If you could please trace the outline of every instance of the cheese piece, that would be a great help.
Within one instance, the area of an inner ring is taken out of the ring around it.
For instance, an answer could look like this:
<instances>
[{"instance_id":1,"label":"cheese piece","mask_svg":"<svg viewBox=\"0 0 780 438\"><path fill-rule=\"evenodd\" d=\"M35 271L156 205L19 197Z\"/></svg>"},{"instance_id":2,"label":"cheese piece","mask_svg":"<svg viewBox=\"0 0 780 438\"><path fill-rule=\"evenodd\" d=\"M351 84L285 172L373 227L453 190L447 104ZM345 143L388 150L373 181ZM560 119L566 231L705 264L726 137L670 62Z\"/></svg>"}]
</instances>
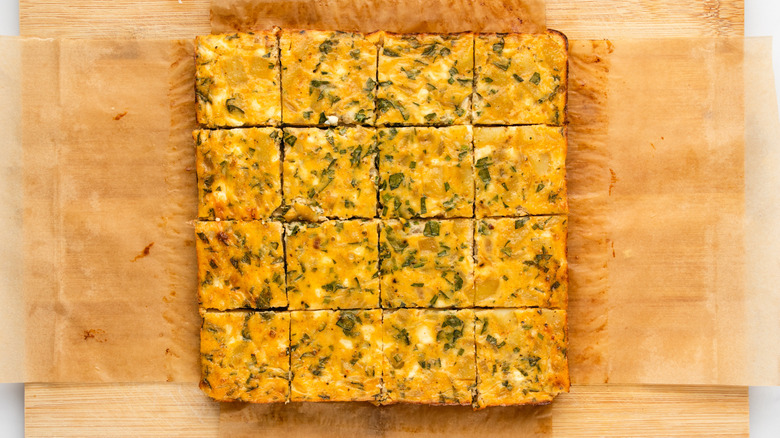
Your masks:
<instances>
[{"instance_id":1,"label":"cheese piece","mask_svg":"<svg viewBox=\"0 0 780 438\"><path fill-rule=\"evenodd\" d=\"M287 288L290 309L334 309L379 308L378 251L378 226L376 221L348 220L350 221L329 221L321 223L294 223L286 225Z\"/></svg>"},{"instance_id":2,"label":"cheese piece","mask_svg":"<svg viewBox=\"0 0 780 438\"><path fill-rule=\"evenodd\" d=\"M199 198L198 217L202 219L245 220L268 218L282 204L280 145L281 131L271 128L245 128L228 130L200 130L193 133L196 144L196 166Z\"/></svg>"},{"instance_id":3,"label":"cheese piece","mask_svg":"<svg viewBox=\"0 0 780 438\"><path fill-rule=\"evenodd\" d=\"M566 216L536 216L534 217L490 219L478 220L476 224L475 242L476 248L475 284L476 292L476 307L534 307L565 308L567 303L568 278L566 254L567 220Z\"/></svg>"},{"instance_id":4,"label":"cheese piece","mask_svg":"<svg viewBox=\"0 0 780 438\"><path fill-rule=\"evenodd\" d=\"M278 125L281 119L281 104L279 50L276 30L262 32L199 36L196 40L196 77L197 115L198 123L210 128L225 127Z\"/></svg>"},{"instance_id":5,"label":"cheese piece","mask_svg":"<svg viewBox=\"0 0 780 438\"><path fill-rule=\"evenodd\" d=\"M374 217L376 213L376 187L374 183L376 176L375 162L376 146L375 130L361 127L339 127L325 130L317 128L285 128L284 139L285 146L284 169L284 196L289 209L286 218L291 219L298 217L306 220L308 215L299 213L300 208L312 212L313 218L326 217L333 218Z\"/></svg>"},{"instance_id":6,"label":"cheese piece","mask_svg":"<svg viewBox=\"0 0 780 438\"><path fill-rule=\"evenodd\" d=\"M567 78L567 42L563 34L553 31L542 34L480 34L475 37L475 86L473 110L473 124L497 124L501 125L536 124L562 125L565 121Z\"/></svg>"},{"instance_id":7,"label":"cheese piece","mask_svg":"<svg viewBox=\"0 0 780 438\"><path fill-rule=\"evenodd\" d=\"M381 293L383 308L414 307L471 307L474 302L473 275L473 221L466 219L454 219L452 220L413 220L406 222L391 219L380 226Z\"/></svg>"},{"instance_id":8,"label":"cheese piece","mask_svg":"<svg viewBox=\"0 0 780 438\"><path fill-rule=\"evenodd\" d=\"M377 125L400 124L450 125L471 123L471 101L473 78L473 33L449 34L423 34L401 35L385 33L382 47L379 52L377 103Z\"/></svg>"},{"instance_id":9,"label":"cheese piece","mask_svg":"<svg viewBox=\"0 0 780 438\"><path fill-rule=\"evenodd\" d=\"M567 323L565 311L546 309L492 309L476 311L476 347L478 378L476 407L549 403L557 394L569 391L569 375L567 357Z\"/></svg>"},{"instance_id":10,"label":"cheese piece","mask_svg":"<svg viewBox=\"0 0 780 438\"><path fill-rule=\"evenodd\" d=\"M474 183L472 133L471 126L454 126L441 128L421 127L382 128L378 130L381 217L417 217L473 217Z\"/></svg>"},{"instance_id":11,"label":"cheese piece","mask_svg":"<svg viewBox=\"0 0 780 438\"><path fill-rule=\"evenodd\" d=\"M378 401L381 396L382 363L381 358L382 349L381 310L372 310L336 311L328 310L291 312L291 362L292 366L291 401Z\"/></svg>"},{"instance_id":12,"label":"cheese piece","mask_svg":"<svg viewBox=\"0 0 780 438\"><path fill-rule=\"evenodd\" d=\"M196 222L196 248L198 267L198 295L201 306L208 309L267 308L285 307L287 303L285 288L285 274L281 224L276 222L233 222L222 221L218 222Z\"/></svg>"},{"instance_id":13,"label":"cheese piece","mask_svg":"<svg viewBox=\"0 0 780 438\"><path fill-rule=\"evenodd\" d=\"M384 311L383 318L383 377L387 403L402 402L467 405L472 403L472 391L476 385L474 330L474 311L469 309L451 310L400 309L395 311Z\"/></svg>"},{"instance_id":14,"label":"cheese piece","mask_svg":"<svg viewBox=\"0 0 780 438\"><path fill-rule=\"evenodd\" d=\"M374 124L374 101L375 95L378 34L366 35L359 33L305 30L284 30L281 34L282 94L284 124L300 125Z\"/></svg>"},{"instance_id":15,"label":"cheese piece","mask_svg":"<svg viewBox=\"0 0 780 438\"><path fill-rule=\"evenodd\" d=\"M201 359L201 380L199 386L208 396L218 401L239 401L259 403L284 402L288 400L289 392L289 333L290 319L288 312L246 312L206 312L203 316L200 347Z\"/></svg>"},{"instance_id":16,"label":"cheese piece","mask_svg":"<svg viewBox=\"0 0 780 438\"><path fill-rule=\"evenodd\" d=\"M475 165L477 174L476 181L476 217L537 215L566 213L568 209L565 175L566 171L566 128L541 125L474 128Z\"/></svg>"}]
</instances>

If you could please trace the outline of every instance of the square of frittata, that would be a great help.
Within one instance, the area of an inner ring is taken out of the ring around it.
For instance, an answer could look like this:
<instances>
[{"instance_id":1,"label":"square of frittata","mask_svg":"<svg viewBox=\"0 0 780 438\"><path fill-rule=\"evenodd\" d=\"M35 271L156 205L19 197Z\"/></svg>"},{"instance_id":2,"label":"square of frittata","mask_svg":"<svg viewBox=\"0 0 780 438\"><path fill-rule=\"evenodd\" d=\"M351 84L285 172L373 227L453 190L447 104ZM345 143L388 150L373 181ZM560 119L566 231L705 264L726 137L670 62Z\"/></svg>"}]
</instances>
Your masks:
<instances>
[{"instance_id":1,"label":"square of frittata","mask_svg":"<svg viewBox=\"0 0 780 438\"><path fill-rule=\"evenodd\" d=\"M289 398L289 339L290 317L288 312L265 312L243 311L241 312L206 312L203 316L200 347L201 359L201 380L199 386L208 396L218 401L239 401L259 403L284 402Z\"/></svg>"},{"instance_id":2,"label":"square of frittata","mask_svg":"<svg viewBox=\"0 0 780 438\"><path fill-rule=\"evenodd\" d=\"M373 310L343 310L291 311L291 362L292 366L291 401L379 401L381 393L382 362L381 358L382 350L381 309Z\"/></svg>"},{"instance_id":3,"label":"square of frittata","mask_svg":"<svg viewBox=\"0 0 780 438\"><path fill-rule=\"evenodd\" d=\"M198 292L200 305L204 308L221 310L241 308L253 308L260 309L286 307L284 253L282 243L282 225L277 222L263 222L259 221L237 222L222 221L216 222L208 222L198 221L196 225L196 249L198 268Z\"/></svg>"},{"instance_id":4,"label":"square of frittata","mask_svg":"<svg viewBox=\"0 0 780 438\"><path fill-rule=\"evenodd\" d=\"M379 54L378 83L376 108L378 125L405 124L446 125L471 123L471 99L473 88L473 33L447 34L420 34L400 35L385 33Z\"/></svg>"},{"instance_id":5,"label":"square of frittata","mask_svg":"<svg viewBox=\"0 0 780 438\"><path fill-rule=\"evenodd\" d=\"M380 262L382 307L387 308L420 307L471 307L474 302L473 275L473 221L469 219L447 219L443 220L411 220L407 221L389 220L380 225Z\"/></svg>"},{"instance_id":6,"label":"square of frittata","mask_svg":"<svg viewBox=\"0 0 780 438\"><path fill-rule=\"evenodd\" d=\"M478 34L475 39L475 87L473 107L473 124L497 124L501 125L534 124L563 125L565 118L567 82L567 41L563 34L553 31L542 34Z\"/></svg>"},{"instance_id":7,"label":"square of frittata","mask_svg":"<svg viewBox=\"0 0 780 438\"><path fill-rule=\"evenodd\" d=\"M356 309L379 308L378 235L378 223L373 220L350 220L346 221L328 221L321 223L294 223L286 224L287 289L290 309Z\"/></svg>"},{"instance_id":8,"label":"square of frittata","mask_svg":"<svg viewBox=\"0 0 780 438\"><path fill-rule=\"evenodd\" d=\"M472 391L476 385L474 329L474 313L472 309L448 310L399 309L394 311L383 311L383 378L387 403L404 402L431 404L443 404L467 405L472 403Z\"/></svg>"},{"instance_id":9,"label":"square of frittata","mask_svg":"<svg viewBox=\"0 0 780 438\"><path fill-rule=\"evenodd\" d=\"M281 34L281 52L283 120L286 124L299 125L374 124L374 103L376 83L377 47L379 35L332 31L300 30L283 30Z\"/></svg>"},{"instance_id":10,"label":"square of frittata","mask_svg":"<svg viewBox=\"0 0 780 438\"><path fill-rule=\"evenodd\" d=\"M281 139L281 131L273 128L241 128L228 130L198 130L193 133L196 144L196 166L199 200L198 217L207 220L250 220L268 218L282 203L280 143Z\"/></svg>"},{"instance_id":11,"label":"square of frittata","mask_svg":"<svg viewBox=\"0 0 780 438\"><path fill-rule=\"evenodd\" d=\"M491 309L476 311L476 349L478 377L476 406L480 407L525 404L541 404L549 402L558 394L569 390L569 377L567 357L567 341L566 312L562 310L542 309Z\"/></svg>"},{"instance_id":12,"label":"square of frittata","mask_svg":"<svg viewBox=\"0 0 780 438\"><path fill-rule=\"evenodd\" d=\"M198 123L210 128L225 127L278 125L281 120L281 103L279 49L276 31L263 31L261 32L198 36L196 40L196 79L197 115Z\"/></svg>"},{"instance_id":13,"label":"square of frittata","mask_svg":"<svg viewBox=\"0 0 780 438\"><path fill-rule=\"evenodd\" d=\"M474 129L474 156L477 175L476 180L476 217L558 214L567 213L566 164L566 128L540 125L496 127L478 127Z\"/></svg>"},{"instance_id":14,"label":"square of frittata","mask_svg":"<svg viewBox=\"0 0 780 438\"><path fill-rule=\"evenodd\" d=\"M535 216L518 218L483 219L476 222L475 242L476 250L475 285L477 307L534 307L565 308L567 304L568 277L566 256L567 218L563 216Z\"/></svg>"},{"instance_id":15,"label":"square of frittata","mask_svg":"<svg viewBox=\"0 0 780 438\"><path fill-rule=\"evenodd\" d=\"M379 158L378 162L380 178L379 184L381 216L406 218L421 217L473 217L474 184L472 130L471 126L437 127L395 127L378 129Z\"/></svg>"},{"instance_id":16,"label":"square of frittata","mask_svg":"<svg viewBox=\"0 0 780 438\"><path fill-rule=\"evenodd\" d=\"M289 219L299 218L311 221L325 217L332 218L374 217L376 213L376 170L375 166L376 146L375 130L371 128L345 126L330 129L310 128L284 128L285 155L284 160L284 195L287 211L285 217Z\"/></svg>"}]
</instances>

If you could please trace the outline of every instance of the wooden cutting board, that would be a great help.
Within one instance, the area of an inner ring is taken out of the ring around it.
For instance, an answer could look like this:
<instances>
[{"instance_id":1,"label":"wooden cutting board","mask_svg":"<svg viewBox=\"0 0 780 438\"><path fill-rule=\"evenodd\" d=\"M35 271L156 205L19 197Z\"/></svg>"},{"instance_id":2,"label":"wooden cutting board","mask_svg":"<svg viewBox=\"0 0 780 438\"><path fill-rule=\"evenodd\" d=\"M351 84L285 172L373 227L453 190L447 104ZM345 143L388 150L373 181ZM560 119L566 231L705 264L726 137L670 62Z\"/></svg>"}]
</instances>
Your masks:
<instances>
[{"instance_id":1,"label":"wooden cutting board","mask_svg":"<svg viewBox=\"0 0 780 438\"><path fill-rule=\"evenodd\" d=\"M217 436L219 407L205 398L194 384L159 383L155 384L27 384L25 388L25 422L27 436ZM605 386L574 386L571 393L560 396L552 407L552 435L564 437L605 436L748 436L748 388L676 386ZM547 0L547 26L562 31L572 39L591 39L633 37L689 37L742 36L744 32L743 0ZM20 34L29 37L112 38L186 38L209 32L209 0L20 0Z\"/></svg>"}]
</instances>

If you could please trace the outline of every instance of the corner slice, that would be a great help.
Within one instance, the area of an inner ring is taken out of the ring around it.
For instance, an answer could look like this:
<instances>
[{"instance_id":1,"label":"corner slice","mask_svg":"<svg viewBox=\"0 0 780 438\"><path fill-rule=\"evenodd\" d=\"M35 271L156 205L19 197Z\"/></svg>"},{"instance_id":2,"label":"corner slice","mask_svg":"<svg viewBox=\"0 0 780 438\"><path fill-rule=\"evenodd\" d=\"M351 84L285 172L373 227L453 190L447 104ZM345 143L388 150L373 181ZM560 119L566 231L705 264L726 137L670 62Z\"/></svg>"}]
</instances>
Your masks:
<instances>
[{"instance_id":1,"label":"corner slice","mask_svg":"<svg viewBox=\"0 0 780 438\"><path fill-rule=\"evenodd\" d=\"M474 128L475 165L477 173L476 186L476 217L537 215L548 214L564 214L568 211L566 180L566 128L541 125L531 126Z\"/></svg>"},{"instance_id":2,"label":"corner slice","mask_svg":"<svg viewBox=\"0 0 780 438\"><path fill-rule=\"evenodd\" d=\"M371 310L341 311L292 311L291 335L292 375L290 401L378 401L381 396L382 363L381 358L382 351L381 310Z\"/></svg>"},{"instance_id":3,"label":"corner slice","mask_svg":"<svg viewBox=\"0 0 780 438\"><path fill-rule=\"evenodd\" d=\"M375 167L376 139L374 129L360 127L339 127L325 130L317 128L284 128L285 155L284 162L284 195L288 210L285 216L288 220L298 218L311 221L326 217L331 218L374 217L376 213L376 171Z\"/></svg>"},{"instance_id":4,"label":"corner slice","mask_svg":"<svg viewBox=\"0 0 780 438\"><path fill-rule=\"evenodd\" d=\"M475 83L473 124L498 124L503 125L536 124L562 125L565 121L567 78L567 42L564 36L558 32L550 31L544 34L480 34L475 37Z\"/></svg>"},{"instance_id":5,"label":"corner slice","mask_svg":"<svg viewBox=\"0 0 780 438\"><path fill-rule=\"evenodd\" d=\"M457 310L435 310L402 309L394 311L385 311L383 317L383 340L384 344L383 365L384 384L386 391L386 403L404 402L449 405L469 405L472 401L472 391L476 385L474 332L474 313L471 309Z\"/></svg>"},{"instance_id":6,"label":"corner slice","mask_svg":"<svg viewBox=\"0 0 780 438\"><path fill-rule=\"evenodd\" d=\"M273 128L250 128L227 130L200 130L193 133L196 144L196 165L199 199L198 218L210 220L249 220L267 218L282 204L280 149L281 131Z\"/></svg>"},{"instance_id":7,"label":"corner slice","mask_svg":"<svg viewBox=\"0 0 780 438\"><path fill-rule=\"evenodd\" d=\"M276 30L263 32L197 36L196 41L196 80L197 114L198 123L210 128L226 127L279 125L281 118L281 111L279 49Z\"/></svg>"},{"instance_id":8,"label":"corner slice","mask_svg":"<svg viewBox=\"0 0 780 438\"><path fill-rule=\"evenodd\" d=\"M477 407L549 403L557 394L569 391L569 374L567 358L567 320L565 311L545 309L491 309L476 311L476 347L478 376L477 393Z\"/></svg>"},{"instance_id":9,"label":"corner slice","mask_svg":"<svg viewBox=\"0 0 780 438\"><path fill-rule=\"evenodd\" d=\"M290 320L289 313L255 312L250 311L225 313L205 312L201 334L201 380L199 386L208 396L218 401L240 401L257 403L286 402L289 396L289 332Z\"/></svg>"},{"instance_id":10,"label":"corner slice","mask_svg":"<svg viewBox=\"0 0 780 438\"><path fill-rule=\"evenodd\" d=\"M377 221L371 221L349 220L351 221L329 221L317 224L292 223L286 225L287 289L290 309L340 309L379 308L378 238Z\"/></svg>"},{"instance_id":11,"label":"corner slice","mask_svg":"<svg viewBox=\"0 0 780 438\"><path fill-rule=\"evenodd\" d=\"M414 220L406 222L391 220L380 225L380 246L381 286L382 304L384 308L415 307L471 307L474 302L473 275L473 221L467 219L431 220L426 221Z\"/></svg>"},{"instance_id":12,"label":"corner slice","mask_svg":"<svg viewBox=\"0 0 780 438\"><path fill-rule=\"evenodd\" d=\"M448 125L457 124L471 123L471 97L473 89L473 33L451 34L423 34L401 35L385 33L383 46L379 52L377 104L377 125L402 124Z\"/></svg>"},{"instance_id":13,"label":"corner slice","mask_svg":"<svg viewBox=\"0 0 780 438\"><path fill-rule=\"evenodd\" d=\"M567 220L566 216L539 216L534 217L491 219L478 220L476 224L477 229L475 234L476 256L475 280L476 294L476 307L539 307L566 308L567 302L568 279L566 254Z\"/></svg>"},{"instance_id":14,"label":"corner slice","mask_svg":"<svg viewBox=\"0 0 780 438\"><path fill-rule=\"evenodd\" d=\"M416 217L473 217L474 183L472 133L471 126L455 126L442 128L420 127L383 128L378 130L381 217L393 217L409 218Z\"/></svg>"},{"instance_id":15,"label":"corner slice","mask_svg":"<svg viewBox=\"0 0 780 438\"><path fill-rule=\"evenodd\" d=\"M285 273L282 240L282 225L276 222L196 222L196 250L198 262L198 294L201 308L223 310L241 308L253 308L262 309L288 306L285 290Z\"/></svg>"},{"instance_id":16,"label":"corner slice","mask_svg":"<svg viewBox=\"0 0 780 438\"><path fill-rule=\"evenodd\" d=\"M305 30L282 30L281 37L283 123L297 125L314 125L321 126L341 124L374 124L374 100L375 96L378 34L366 35L359 33Z\"/></svg>"}]
</instances>

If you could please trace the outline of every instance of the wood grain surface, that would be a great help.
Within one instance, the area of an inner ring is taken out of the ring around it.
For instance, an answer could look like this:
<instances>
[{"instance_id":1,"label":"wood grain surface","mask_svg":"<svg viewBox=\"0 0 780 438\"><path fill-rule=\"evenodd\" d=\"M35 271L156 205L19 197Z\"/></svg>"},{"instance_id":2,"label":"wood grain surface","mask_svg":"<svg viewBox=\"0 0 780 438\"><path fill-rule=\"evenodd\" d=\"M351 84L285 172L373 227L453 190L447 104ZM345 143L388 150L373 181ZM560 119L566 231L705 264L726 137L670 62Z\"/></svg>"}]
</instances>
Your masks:
<instances>
[{"instance_id":1,"label":"wood grain surface","mask_svg":"<svg viewBox=\"0 0 780 438\"><path fill-rule=\"evenodd\" d=\"M547 0L547 26L565 33L572 39L599 39L606 38L740 36L744 35L744 5L740 0ZM210 32L209 17L210 0L72 0L20 0L20 32L22 36L47 37L74 37L188 38Z\"/></svg>"},{"instance_id":2,"label":"wood grain surface","mask_svg":"<svg viewBox=\"0 0 780 438\"><path fill-rule=\"evenodd\" d=\"M216 437L219 432L219 406L205 398L194 384L35 384L25 386L25 419L27 436L121 436ZM611 436L749 436L748 389L735 387L664 386L574 386L571 393L562 395L553 404L553 436L570 437ZM744 9L742 0L547 0L547 26L564 32L572 39L590 39L638 37L683 37L742 36L744 32ZM20 32L22 36L50 38L188 38L209 32L209 0L20 0Z\"/></svg>"},{"instance_id":3,"label":"wood grain surface","mask_svg":"<svg viewBox=\"0 0 780 438\"><path fill-rule=\"evenodd\" d=\"M30 437L56 436L65 437L148 437L155 436L178 437L216 437L219 433L219 405L206 398L194 384L161 383L157 384L27 384L25 394L26 416L26 434ZM748 406L748 389L737 387L596 385L572 387L571 393L560 395L552 405L552 437L638 437L645 436L690 437L699 436L740 437L749 435Z\"/></svg>"}]
</instances>

